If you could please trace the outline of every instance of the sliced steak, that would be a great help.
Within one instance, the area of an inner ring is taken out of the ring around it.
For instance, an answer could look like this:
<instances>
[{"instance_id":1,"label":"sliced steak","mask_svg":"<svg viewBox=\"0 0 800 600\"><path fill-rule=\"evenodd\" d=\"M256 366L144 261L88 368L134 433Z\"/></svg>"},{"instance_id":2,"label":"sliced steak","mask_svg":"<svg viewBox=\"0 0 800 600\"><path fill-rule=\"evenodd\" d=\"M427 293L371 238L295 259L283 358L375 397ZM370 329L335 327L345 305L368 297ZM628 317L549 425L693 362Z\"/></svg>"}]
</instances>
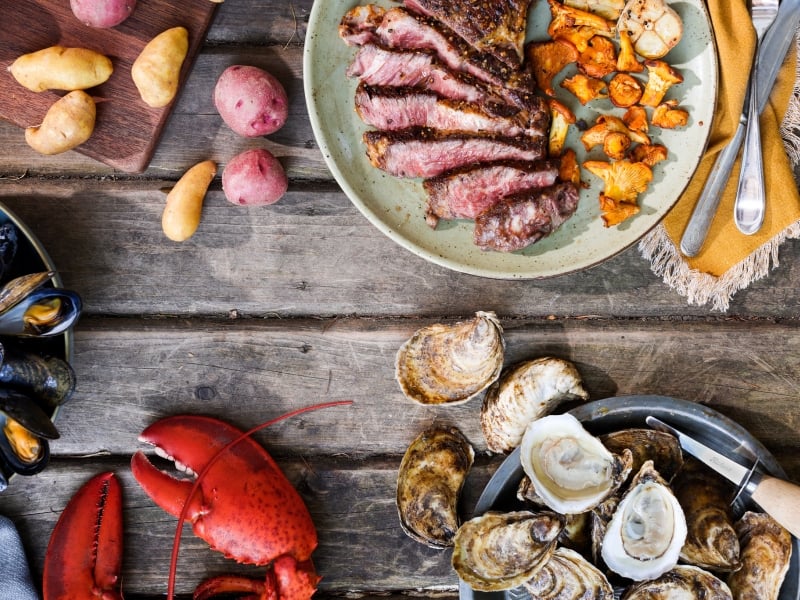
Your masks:
<instances>
[{"instance_id":1,"label":"sliced steak","mask_svg":"<svg viewBox=\"0 0 800 600\"><path fill-rule=\"evenodd\" d=\"M433 19L411 13L400 6L387 11L375 31L377 38L383 46L399 49L419 50L423 49L433 51L442 64L453 70L468 73L478 80L502 90L507 101L522 108L530 104L535 83L529 70L513 69L492 55L478 52L457 35Z\"/></svg>"},{"instance_id":2,"label":"sliced steak","mask_svg":"<svg viewBox=\"0 0 800 600\"><path fill-rule=\"evenodd\" d=\"M531 138L527 137L505 138L488 135L456 133L447 133L425 128L414 128L394 132L378 131L367 131L363 136L368 158L373 165L397 177L433 177L453 169L468 165L506 160L534 161L543 158L545 152L546 138L542 137Z\"/></svg>"},{"instance_id":3,"label":"sliced steak","mask_svg":"<svg viewBox=\"0 0 800 600\"><path fill-rule=\"evenodd\" d=\"M396 87L375 87L366 85L362 82L358 86L355 97L356 111L365 123L379 129L390 131L418 127L425 127L448 131L488 133L509 137L545 135L537 122L528 127L523 113L510 117L503 117L492 115L475 103L440 98L437 94L420 89Z\"/></svg>"},{"instance_id":4,"label":"sliced steak","mask_svg":"<svg viewBox=\"0 0 800 600\"><path fill-rule=\"evenodd\" d=\"M509 252L521 249L550 234L563 224L575 211L578 205L579 193L577 187L570 182L562 182L547 188L521 192L507 197L477 216L475 220L474 239L475 244L483 249Z\"/></svg>"},{"instance_id":5,"label":"sliced steak","mask_svg":"<svg viewBox=\"0 0 800 600\"><path fill-rule=\"evenodd\" d=\"M345 14L340 23L338 30L340 36L345 43L351 46L359 46L368 43L374 43L379 40L375 32L376 28L380 25L384 18L386 9L373 4L356 6Z\"/></svg>"},{"instance_id":6,"label":"sliced steak","mask_svg":"<svg viewBox=\"0 0 800 600\"><path fill-rule=\"evenodd\" d=\"M451 71L439 63L432 54L424 51L405 51L388 49L374 44L366 44L360 48L346 72L349 77L357 77L367 85L376 86L425 88L442 97L479 104L492 114L501 115L517 114L520 108L510 106L505 100L469 75Z\"/></svg>"},{"instance_id":7,"label":"sliced steak","mask_svg":"<svg viewBox=\"0 0 800 600\"><path fill-rule=\"evenodd\" d=\"M548 187L554 184L558 175L558 165L556 161L543 161L539 162L506 162L465 167L425 180L423 186L428 195L426 220L434 228L439 219L473 219L503 198L523 190Z\"/></svg>"},{"instance_id":8,"label":"sliced steak","mask_svg":"<svg viewBox=\"0 0 800 600\"><path fill-rule=\"evenodd\" d=\"M527 21L531 0L404 0L405 6L413 11L436 19L455 32L480 52L491 54L513 68L519 68L523 61L523 46L527 30Z\"/></svg>"}]
</instances>

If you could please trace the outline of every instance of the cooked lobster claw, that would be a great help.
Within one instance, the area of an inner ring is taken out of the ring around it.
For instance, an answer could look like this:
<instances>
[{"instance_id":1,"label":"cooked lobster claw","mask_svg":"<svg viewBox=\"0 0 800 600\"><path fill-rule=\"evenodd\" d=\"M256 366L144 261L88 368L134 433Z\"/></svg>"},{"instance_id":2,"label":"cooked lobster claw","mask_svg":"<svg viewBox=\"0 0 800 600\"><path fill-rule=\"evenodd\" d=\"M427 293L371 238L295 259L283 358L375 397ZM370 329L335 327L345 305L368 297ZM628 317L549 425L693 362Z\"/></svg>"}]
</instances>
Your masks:
<instances>
[{"instance_id":1,"label":"cooked lobster claw","mask_svg":"<svg viewBox=\"0 0 800 600\"><path fill-rule=\"evenodd\" d=\"M116 476L111 471L95 476L82 486L65 507L51 535L45 558L43 573L43 600L121 600L120 579L123 532L121 488Z\"/></svg>"},{"instance_id":2,"label":"cooked lobster claw","mask_svg":"<svg viewBox=\"0 0 800 600\"><path fill-rule=\"evenodd\" d=\"M242 436L242 431L220 420L203 416L179 415L158 421L143 431L139 440L156 446L158 454L182 464L195 473L203 473L197 492L188 501L186 517L192 523L195 534L219 551L241 563L261 565L274 564L265 581L257 582L248 579L225 576L208 580L196 591L195 598L208 598L215 594L239 591L254 593L261 599L300 600L310 598L319 580L310 561L311 554L317 545L317 534L309 513L301 497L263 447L248 436L229 448L204 472L206 467L226 445ZM141 451L132 458L132 473L147 494L163 509L176 517L180 516L194 483L187 479L179 480L157 469Z\"/></svg>"}]
</instances>

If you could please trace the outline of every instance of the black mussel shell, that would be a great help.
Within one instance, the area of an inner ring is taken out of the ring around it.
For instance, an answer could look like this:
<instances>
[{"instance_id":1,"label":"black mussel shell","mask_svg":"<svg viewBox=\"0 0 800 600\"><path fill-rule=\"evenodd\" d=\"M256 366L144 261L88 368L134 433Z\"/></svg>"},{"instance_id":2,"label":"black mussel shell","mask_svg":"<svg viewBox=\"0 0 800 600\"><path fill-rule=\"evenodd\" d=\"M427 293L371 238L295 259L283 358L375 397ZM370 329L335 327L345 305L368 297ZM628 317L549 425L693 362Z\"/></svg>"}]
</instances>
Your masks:
<instances>
[{"instance_id":1,"label":"black mussel shell","mask_svg":"<svg viewBox=\"0 0 800 600\"><path fill-rule=\"evenodd\" d=\"M64 403L71 398L76 386L76 379L74 371L70 364L61 358L44 356L30 352L21 352L8 349L0 367L0 384L31 396L43 402L46 406L54 408Z\"/></svg>"},{"instance_id":2,"label":"black mussel shell","mask_svg":"<svg viewBox=\"0 0 800 600\"><path fill-rule=\"evenodd\" d=\"M0 412L17 421L27 430L37 436L48 439L57 439L60 435L50 418L37 404L31 397L14 390L0 388Z\"/></svg>"},{"instance_id":3,"label":"black mussel shell","mask_svg":"<svg viewBox=\"0 0 800 600\"><path fill-rule=\"evenodd\" d=\"M0 278L4 277L8 271L16 255L18 244L18 234L16 226L12 223L6 223L0 226Z\"/></svg>"},{"instance_id":4,"label":"black mussel shell","mask_svg":"<svg viewBox=\"0 0 800 600\"><path fill-rule=\"evenodd\" d=\"M46 467L49 462L50 456L49 440L42 438L38 438L40 451L37 457L32 460L26 460L17 455L4 430L0 434L0 463L5 467L4 470L13 472L24 476L28 476L36 474L40 472Z\"/></svg>"}]
</instances>

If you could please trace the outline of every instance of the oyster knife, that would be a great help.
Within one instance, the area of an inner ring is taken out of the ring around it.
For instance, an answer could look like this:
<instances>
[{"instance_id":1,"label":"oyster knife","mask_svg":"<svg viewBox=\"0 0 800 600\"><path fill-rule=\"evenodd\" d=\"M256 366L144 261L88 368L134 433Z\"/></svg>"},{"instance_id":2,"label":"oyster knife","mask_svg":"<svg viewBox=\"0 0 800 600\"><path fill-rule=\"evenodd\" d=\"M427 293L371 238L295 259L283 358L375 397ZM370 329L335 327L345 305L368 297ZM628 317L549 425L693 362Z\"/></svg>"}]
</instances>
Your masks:
<instances>
[{"instance_id":1,"label":"oyster knife","mask_svg":"<svg viewBox=\"0 0 800 600\"><path fill-rule=\"evenodd\" d=\"M755 461L749 468L710 448L682 432L652 416L647 416L646 423L652 428L672 434L677 438L682 449L699 460L718 473L739 486L739 494L743 494L751 499L767 513L796 537L800 537L800 513L797 509L800 504L800 485L756 471Z\"/></svg>"}]
</instances>

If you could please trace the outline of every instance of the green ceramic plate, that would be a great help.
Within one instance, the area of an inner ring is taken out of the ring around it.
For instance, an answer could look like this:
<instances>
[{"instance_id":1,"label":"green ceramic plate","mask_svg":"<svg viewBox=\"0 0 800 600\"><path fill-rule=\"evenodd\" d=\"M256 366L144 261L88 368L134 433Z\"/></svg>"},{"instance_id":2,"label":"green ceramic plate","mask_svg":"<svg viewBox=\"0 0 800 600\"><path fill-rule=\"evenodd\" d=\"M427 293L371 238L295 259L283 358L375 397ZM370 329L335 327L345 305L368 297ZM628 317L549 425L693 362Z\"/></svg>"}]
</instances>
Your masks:
<instances>
[{"instance_id":1,"label":"green ceramic plate","mask_svg":"<svg viewBox=\"0 0 800 600\"><path fill-rule=\"evenodd\" d=\"M453 270L486 277L533 279L559 275L596 265L635 243L660 221L677 200L696 169L707 142L714 111L717 88L717 56L709 20L703 0L688 0L671 4L684 20L684 37L665 59L682 73L684 82L671 88L666 98L675 98L691 114L688 126L679 130L651 130L651 138L669 148L669 159L656 166L649 190L640 196L641 212L618 227L605 228L599 216L598 197L603 182L584 170L583 178L591 187L582 191L577 213L551 236L515 253L482 251L473 244L471 221L441 222L435 231L424 222L425 197L420 180L403 180L388 175L369 165L360 136L367 129L354 111L354 95L357 82L346 77L345 71L356 52L338 37L338 25L345 12L360 3L356 0L317 0L312 9L305 43L304 66L304 88L313 131L329 168L346 195L377 228L405 248L430 261ZM622 114L606 100L594 102L583 108L570 94L556 85L560 98L589 124L601 113ZM550 15L546 1L538 0L530 11L528 40L544 40ZM579 140L580 132L573 126L567 143L577 151L579 160L605 160L600 152L585 153ZM568 68L556 79L556 83L573 72ZM375 2L389 7L385 0Z\"/></svg>"}]
</instances>

